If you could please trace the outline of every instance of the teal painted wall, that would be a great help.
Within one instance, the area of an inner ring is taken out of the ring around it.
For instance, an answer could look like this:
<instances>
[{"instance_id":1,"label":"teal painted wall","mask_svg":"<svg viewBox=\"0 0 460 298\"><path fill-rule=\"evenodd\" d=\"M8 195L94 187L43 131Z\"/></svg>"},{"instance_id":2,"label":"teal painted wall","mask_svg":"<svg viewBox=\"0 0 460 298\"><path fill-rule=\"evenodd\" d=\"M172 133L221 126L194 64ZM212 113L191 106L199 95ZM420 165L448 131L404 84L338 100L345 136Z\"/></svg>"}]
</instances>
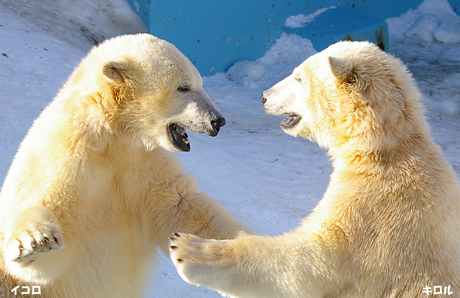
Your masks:
<instances>
[{"instance_id":1,"label":"teal painted wall","mask_svg":"<svg viewBox=\"0 0 460 298\"><path fill-rule=\"evenodd\" d=\"M324 7L334 6L354 12L383 20L387 18L396 16L418 6L423 0L350 0L346 1L328 0L203 0L196 1L186 0L127 0L140 17L152 34L173 43L180 50L194 63L202 75L211 75L215 73L224 71L234 63L243 60L255 60L263 55L267 49L283 33L283 26L287 17L301 13L308 15ZM449 0L454 7L460 0Z\"/></svg>"}]
</instances>

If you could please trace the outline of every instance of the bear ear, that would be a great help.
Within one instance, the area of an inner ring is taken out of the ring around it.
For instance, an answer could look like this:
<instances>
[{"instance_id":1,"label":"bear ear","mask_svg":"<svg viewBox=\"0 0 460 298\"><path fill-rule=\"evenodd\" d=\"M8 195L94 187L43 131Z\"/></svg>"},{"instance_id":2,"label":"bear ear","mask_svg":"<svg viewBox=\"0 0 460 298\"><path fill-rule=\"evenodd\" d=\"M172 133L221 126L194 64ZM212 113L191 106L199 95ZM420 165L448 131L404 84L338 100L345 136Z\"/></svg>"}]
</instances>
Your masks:
<instances>
[{"instance_id":1,"label":"bear ear","mask_svg":"<svg viewBox=\"0 0 460 298\"><path fill-rule=\"evenodd\" d=\"M128 68L126 64L126 63L114 61L110 61L106 63L105 63L103 67L103 74L109 79L117 83L122 83L128 78L127 74Z\"/></svg>"},{"instance_id":2,"label":"bear ear","mask_svg":"<svg viewBox=\"0 0 460 298\"><path fill-rule=\"evenodd\" d=\"M345 59L333 57L328 57L330 66L332 73L339 81L347 83L351 86L356 90L363 92L368 87L370 83L370 79L368 74L362 72L354 67L351 61Z\"/></svg>"},{"instance_id":3,"label":"bear ear","mask_svg":"<svg viewBox=\"0 0 460 298\"><path fill-rule=\"evenodd\" d=\"M333 75L338 79L342 81L349 82L353 82L354 80L354 69L352 64L351 61L343 59L333 57L329 56L331 57L328 57L331 70Z\"/></svg>"}]
</instances>

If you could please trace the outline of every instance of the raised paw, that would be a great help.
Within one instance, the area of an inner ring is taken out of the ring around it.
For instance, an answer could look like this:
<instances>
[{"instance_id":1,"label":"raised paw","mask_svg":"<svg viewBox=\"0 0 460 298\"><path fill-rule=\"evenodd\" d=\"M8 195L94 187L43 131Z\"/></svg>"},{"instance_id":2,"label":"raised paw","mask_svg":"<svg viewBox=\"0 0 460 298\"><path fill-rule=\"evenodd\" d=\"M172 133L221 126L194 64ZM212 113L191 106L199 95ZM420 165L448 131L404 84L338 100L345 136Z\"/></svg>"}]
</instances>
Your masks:
<instances>
[{"instance_id":1,"label":"raised paw","mask_svg":"<svg viewBox=\"0 0 460 298\"><path fill-rule=\"evenodd\" d=\"M5 256L6 260L18 262L26 264L33 262L40 253L45 253L54 250L61 249L64 247L64 243L61 230L59 225L50 223L30 223L26 224L21 228L16 229L16 231L9 239L6 247Z\"/></svg>"},{"instance_id":2,"label":"raised paw","mask_svg":"<svg viewBox=\"0 0 460 298\"><path fill-rule=\"evenodd\" d=\"M174 233L170 238L170 256L179 274L186 282L197 285L206 285L212 272L218 270L218 269L226 259L226 248L225 250L226 241L210 240L206 240L194 235Z\"/></svg>"}]
</instances>

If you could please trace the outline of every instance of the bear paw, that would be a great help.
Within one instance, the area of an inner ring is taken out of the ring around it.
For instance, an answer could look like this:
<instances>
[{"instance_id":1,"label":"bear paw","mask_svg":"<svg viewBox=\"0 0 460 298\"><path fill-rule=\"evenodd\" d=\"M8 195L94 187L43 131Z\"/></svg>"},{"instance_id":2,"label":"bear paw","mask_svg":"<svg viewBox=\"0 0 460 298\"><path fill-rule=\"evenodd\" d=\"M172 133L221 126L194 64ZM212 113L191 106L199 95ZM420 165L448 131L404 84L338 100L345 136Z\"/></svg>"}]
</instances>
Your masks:
<instances>
[{"instance_id":1,"label":"bear paw","mask_svg":"<svg viewBox=\"0 0 460 298\"><path fill-rule=\"evenodd\" d=\"M170 256L179 274L186 282L197 285L207 285L207 283L212 277L214 271L218 271L225 259L225 240L206 240L194 235L174 233L174 235L168 239L170 239Z\"/></svg>"},{"instance_id":2,"label":"bear paw","mask_svg":"<svg viewBox=\"0 0 460 298\"><path fill-rule=\"evenodd\" d=\"M18 262L26 264L33 262L39 253L45 253L51 250L56 250L64 248L64 243L61 230L58 224L46 223L28 223L21 229L16 229L16 231L10 238L6 246L5 255L6 260Z\"/></svg>"}]
</instances>

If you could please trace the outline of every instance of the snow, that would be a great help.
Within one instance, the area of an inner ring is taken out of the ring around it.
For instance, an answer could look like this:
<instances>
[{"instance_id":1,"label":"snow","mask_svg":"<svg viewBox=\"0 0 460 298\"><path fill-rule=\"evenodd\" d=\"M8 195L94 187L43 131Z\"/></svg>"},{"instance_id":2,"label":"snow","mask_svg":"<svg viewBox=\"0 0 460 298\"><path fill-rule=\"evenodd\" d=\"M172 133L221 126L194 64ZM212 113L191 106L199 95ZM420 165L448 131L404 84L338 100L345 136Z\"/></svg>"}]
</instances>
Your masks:
<instances>
[{"instance_id":1,"label":"snow","mask_svg":"<svg viewBox=\"0 0 460 298\"><path fill-rule=\"evenodd\" d=\"M288 136L279 128L280 117L265 115L259 99L262 92L291 73L294 67L315 52L310 41L295 35L283 34L264 56L256 61L246 61L235 65L233 70L204 78L204 88L226 117L227 124L216 138L190 133L192 151L177 154L189 172L193 173L201 183L201 189L220 201L236 216L260 234L273 236L294 229L312 210L325 192L332 169L326 153L316 144L303 139ZM142 24L120 0L64 0L54 1L0 0L0 80L2 84L0 91L0 181L3 181L17 148L34 120L51 100L93 43L104 37L130 32L143 31ZM402 59L412 72L421 90L433 136L456 171L460 175L460 44L446 34L444 40L435 36L435 30L456 31L456 23L445 16L457 17L446 0L427 0L421 5L396 18L389 19L391 54ZM148 297L221 297L216 292L200 287L191 286L182 281L167 257L162 256L152 275ZM427 42L411 35L410 30L417 23L434 36ZM432 16L416 21L429 12Z\"/></svg>"},{"instance_id":2,"label":"snow","mask_svg":"<svg viewBox=\"0 0 460 298\"><path fill-rule=\"evenodd\" d=\"M412 9L398 17L386 19L389 27L391 53L401 59L410 69L424 95L422 99L428 109L438 115L458 118L460 107L460 18L453 10L447 0L425 0L419 7Z\"/></svg>"},{"instance_id":3,"label":"snow","mask_svg":"<svg viewBox=\"0 0 460 298\"><path fill-rule=\"evenodd\" d=\"M386 20L389 25L390 36L393 40L398 39L403 35L416 41L423 43L431 43L434 41L433 36L434 31L440 29L444 32L453 32L452 37L447 34L441 33L438 35L442 38L437 40L441 42L456 43L455 38L460 34L458 22L459 17L453 10L447 0L425 0L418 8L412 9L398 17L392 18Z\"/></svg>"},{"instance_id":4,"label":"snow","mask_svg":"<svg viewBox=\"0 0 460 298\"><path fill-rule=\"evenodd\" d=\"M454 102L449 100L437 101L430 99L428 96L424 95L422 97L422 101L427 109L437 112L450 117L457 117L460 113L460 109L458 105Z\"/></svg>"},{"instance_id":5,"label":"snow","mask_svg":"<svg viewBox=\"0 0 460 298\"><path fill-rule=\"evenodd\" d=\"M436 15L430 13L423 15L415 20L415 21L408 29L404 34L407 37L414 40L418 40L425 43L432 43L434 39L434 35L433 33L434 29L438 27L438 20Z\"/></svg>"},{"instance_id":6,"label":"snow","mask_svg":"<svg viewBox=\"0 0 460 298\"><path fill-rule=\"evenodd\" d=\"M439 27L433 30L433 34L436 39L441 42L450 43L460 43L460 17L455 15L456 16L450 15L446 15L442 21Z\"/></svg>"},{"instance_id":7,"label":"snow","mask_svg":"<svg viewBox=\"0 0 460 298\"><path fill-rule=\"evenodd\" d=\"M141 32L147 32L147 29L125 0L112 0L108 1L102 0L86 0L82 1L66 0L44 1L16 0L12 1L8 0L0 0L2 6L11 10L16 14L31 22L35 25L46 31L48 35L52 35L60 39L68 42L87 51L91 44L99 43L105 39L122 34Z\"/></svg>"},{"instance_id":8,"label":"snow","mask_svg":"<svg viewBox=\"0 0 460 298\"><path fill-rule=\"evenodd\" d=\"M442 19L441 24L438 25L438 17L432 13L427 13L416 19L403 35L409 38L424 43L432 43L435 39L440 42L447 43L460 43L460 17L456 15L445 15Z\"/></svg>"},{"instance_id":9,"label":"snow","mask_svg":"<svg viewBox=\"0 0 460 298\"><path fill-rule=\"evenodd\" d=\"M328 7L322 8L318 10L314 13L306 16L304 14L300 14L293 16L287 18L285 22L284 26L289 27L294 29L306 27L308 24L313 22L317 16L323 13L329 9L337 8L334 6L330 6L332 7Z\"/></svg>"},{"instance_id":10,"label":"snow","mask_svg":"<svg viewBox=\"0 0 460 298\"><path fill-rule=\"evenodd\" d=\"M237 83L258 82L264 76L266 72L266 68L264 64L256 61L250 61L246 60L244 61L240 61L231 66L227 71L227 75L229 79ZM257 85L252 85L255 86Z\"/></svg>"},{"instance_id":11,"label":"snow","mask_svg":"<svg viewBox=\"0 0 460 298\"><path fill-rule=\"evenodd\" d=\"M283 33L267 51L264 56L254 61L241 61L234 64L226 73L228 78L238 84L243 84L253 89L260 86L255 82L258 82L265 76L270 77L279 72L286 73L286 76L298 65L308 57L316 53L311 41L294 34Z\"/></svg>"}]
</instances>

